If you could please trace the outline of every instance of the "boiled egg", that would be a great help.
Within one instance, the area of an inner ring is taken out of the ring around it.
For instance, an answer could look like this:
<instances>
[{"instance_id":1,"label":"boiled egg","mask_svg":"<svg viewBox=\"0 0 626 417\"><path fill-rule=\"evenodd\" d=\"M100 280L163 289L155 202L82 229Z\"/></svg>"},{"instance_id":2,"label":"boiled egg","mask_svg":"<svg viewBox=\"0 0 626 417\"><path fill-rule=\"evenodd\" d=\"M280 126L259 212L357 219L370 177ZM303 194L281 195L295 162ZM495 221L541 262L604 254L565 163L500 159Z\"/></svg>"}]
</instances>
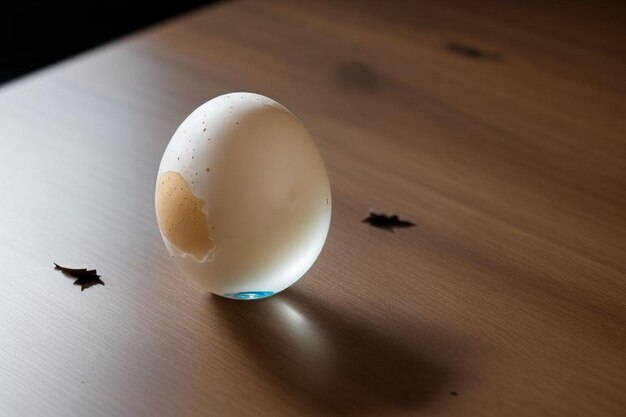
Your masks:
<instances>
[{"instance_id":1,"label":"boiled egg","mask_svg":"<svg viewBox=\"0 0 626 417\"><path fill-rule=\"evenodd\" d=\"M214 294L237 299L258 299L278 293L300 279L311 267L322 250L330 225L332 201L328 175L321 155L309 133L291 112L273 99L254 93L230 93L213 98L193 111L176 130L163 155L157 176L155 200L157 220L166 248L183 273Z\"/></svg>"}]
</instances>

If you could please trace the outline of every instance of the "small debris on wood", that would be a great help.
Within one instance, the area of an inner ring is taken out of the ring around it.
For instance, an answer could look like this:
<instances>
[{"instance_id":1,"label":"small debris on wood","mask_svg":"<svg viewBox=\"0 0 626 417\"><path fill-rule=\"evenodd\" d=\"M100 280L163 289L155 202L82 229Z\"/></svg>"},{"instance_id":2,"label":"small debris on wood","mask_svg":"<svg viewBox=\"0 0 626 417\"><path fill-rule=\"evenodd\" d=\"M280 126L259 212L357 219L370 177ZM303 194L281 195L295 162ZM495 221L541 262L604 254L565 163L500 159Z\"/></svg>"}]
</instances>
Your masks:
<instances>
[{"instance_id":1,"label":"small debris on wood","mask_svg":"<svg viewBox=\"0 0 626 417\"><path fill-rule=\"evenodd\" d=\"M488 60L501 60L502 58L500 54L489 52L484 51L476 47L453 41L451 41L446 44L446 49L451 52L464 56L467 58L479 60L481 59Z\"/></svg>"},{"instance_id":2,"label":"small debris on wood","mask_svg":"<svg viewBox=\"0 0 626 417\"><path fill-rule=\"evenodd\" d=\"M106 285L100 278L95 269L89 270L85 268L80 269L66 268L54 263L55 269L59 270L66 275L76 278L74 285L78 285L81 286L81 292L85 289L89 288L94 285Z\"/></svg>"},{"instance_id":3,"label":"small debris on wood","mask_svg":"<svg viewBox=\"0 0 626 417\"><path fill-rule=\"evenodd\" d=\"M393 228L406 228L413 227L416 225L409 221L405 220L401 220L397 215L393 215L389 216L383 213L379 214L370 211L370 215L361 222L368 223L372 226L383 229L393 232Z\"/></svg>"}]
</instances>

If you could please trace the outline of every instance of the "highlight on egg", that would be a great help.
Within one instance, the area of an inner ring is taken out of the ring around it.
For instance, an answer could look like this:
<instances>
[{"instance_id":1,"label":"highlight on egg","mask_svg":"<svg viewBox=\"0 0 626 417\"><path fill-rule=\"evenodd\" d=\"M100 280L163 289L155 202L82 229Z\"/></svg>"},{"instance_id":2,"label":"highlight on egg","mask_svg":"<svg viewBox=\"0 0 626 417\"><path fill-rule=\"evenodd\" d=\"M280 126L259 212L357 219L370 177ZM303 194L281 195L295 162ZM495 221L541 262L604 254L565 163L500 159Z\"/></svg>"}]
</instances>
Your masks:
<instances>
[{"instance_id":1,"label":"highlight on egg","mask_svg":"<svg viewBox=\"0 0 626 417\"><path fill-rule=\"evenodd\" d=\"M184 273L215 294L234 299L259 299L278 293L300 279L313 264L321 252L330 226L332 202L330 186L326 168L314 141L299 121L289 110L270 98L254 93L231 93L216 97L197 108L184 120L172 137L161 160L156 183L155 206L158 224L167 249L176 263Z\"/></svg>"}]
</instances>

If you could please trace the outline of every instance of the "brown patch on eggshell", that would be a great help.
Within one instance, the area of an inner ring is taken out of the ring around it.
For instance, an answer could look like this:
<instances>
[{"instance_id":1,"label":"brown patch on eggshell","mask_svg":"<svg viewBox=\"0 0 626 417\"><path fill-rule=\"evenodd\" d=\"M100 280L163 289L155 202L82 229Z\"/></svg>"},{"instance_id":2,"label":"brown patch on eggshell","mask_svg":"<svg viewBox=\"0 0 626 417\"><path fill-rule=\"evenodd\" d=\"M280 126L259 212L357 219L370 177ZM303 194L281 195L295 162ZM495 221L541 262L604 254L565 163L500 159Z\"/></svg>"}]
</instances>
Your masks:
<instances>
[{"instance_id":1,"label":"brown patch on eggshell","mask_svg":"<svg viewBox=\"0 0 626 417\"><path fill-rule=\"evenodd\" d=\"M162 174L159 179L157 190L156 207L159 226L167 241L183 253L189 254L199 261L203 260L215 246L209 232L210 228L208 216L203 210L205 205L203 201L194 195L192 190L188 183L180 173L169 171Z\"/></svg>"}]
</instances>

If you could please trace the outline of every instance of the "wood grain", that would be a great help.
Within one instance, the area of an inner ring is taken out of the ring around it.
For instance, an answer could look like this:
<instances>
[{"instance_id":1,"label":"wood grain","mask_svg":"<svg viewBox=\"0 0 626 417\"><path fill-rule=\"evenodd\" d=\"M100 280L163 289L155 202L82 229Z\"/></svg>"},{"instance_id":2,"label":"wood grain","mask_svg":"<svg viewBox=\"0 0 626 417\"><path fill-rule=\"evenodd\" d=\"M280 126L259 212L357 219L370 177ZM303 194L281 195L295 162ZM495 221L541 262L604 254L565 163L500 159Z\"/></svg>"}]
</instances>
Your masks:
<instances>
[{"instance_id":1,"label":"wood grain","mask_svg":"<svg viewBox=\"0 0 626 417\"><path fill-rule=\"evenodd\" d=\"M623 3L453 1L355 2L227 1L152 28L4 86L0 91L0 295L0 415L5 416L310 416L322 415L393 416L439 415L444 416L621 416L626 412L626 48L626 12ZM198 104L228 91L254 91L273 97L297 114L315 137L329 169L334 199L333 221L325 249L306 277L284 293L262 302L233 302L213 297L192 286L169 260L156 226L153 203L155 178L160 157L175 128ZM106 284L81 291L52 267L52 263L97 269ZM392 233L360 223L370 208L400 215L418 226ZM485 59L449 49L452 41L498 59Z\"/></svg>"}]
</instances>

